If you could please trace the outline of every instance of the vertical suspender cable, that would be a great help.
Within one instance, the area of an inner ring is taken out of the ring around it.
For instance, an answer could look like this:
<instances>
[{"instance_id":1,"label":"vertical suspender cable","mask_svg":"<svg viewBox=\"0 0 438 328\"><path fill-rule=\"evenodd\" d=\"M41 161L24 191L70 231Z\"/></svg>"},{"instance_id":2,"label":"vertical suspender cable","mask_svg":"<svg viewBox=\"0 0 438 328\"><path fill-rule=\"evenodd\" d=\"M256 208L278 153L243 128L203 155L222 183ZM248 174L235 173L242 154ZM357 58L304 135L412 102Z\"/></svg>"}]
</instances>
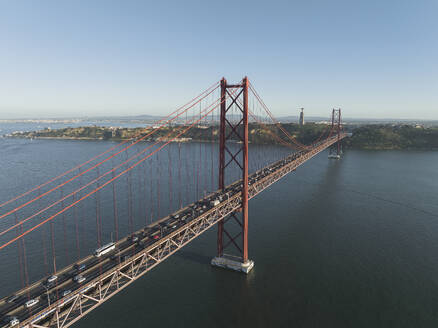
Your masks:
<instances>
[{"instance_id":1,"label":"vertical suspender cable","mask_svg":"<svg viewBox=\"0 0 438 328\"><path fill-rule=\"evenodd\" d=\"M184 159L185 167L186 179L185 183L186 189L185 195L186 201L185 199L185 204L189 204L190 202L189 186L191 182L189 168L188 164L189 150L191 154L192 146L193 145L189 144L186 146L186 150L184 153Z\"/></svg>"},{"instance_id":2,"label":"vertical suspender cable","mask_svg":"<svg viewBox=\"0 0 438 328\"><path fill-rule=\"evenodd\" d=\"M42 230L41 228L42 239L43 257L45 274L47 277L49 272L48 267L47 251L46 242L46 231L45 226Z\"/></svg>"},{"instance_id":3,"label":"vertical suspender cable","mask_svg":"<svg viewBox=\"0 0 438 328\"><path fill-rule=\"evenodd\" d=\"M181 210L182 206L182 188L181 165L181 142L179 142L178 145L178 188L177 186L179 193L178 191L179 203L179 207Z\"/></svg>"},{"instance_id":4,"label":"vertical suspender cable","mask_svg":"<svg viewBox=\"0 0 438 328\"><path fill-rule=\"evenodd\" d=\"M169 205L170 213L173 212L173 208L172 203L173 199L172 194L173 190L172 189L172 163L173 165L171 158L171 148L172 143L170 143L167 148L168 152L168 170L169 178L168 176L169 182L169 192L168 190L169 196Z\"/></svg>"},{"instance_id":5,"label":"vertical suspender cable","mask_svg":"<svg viewBox=\"0 0 438 328\"><path fill-rule=\"evenodd\" d=\"M96 218L97 230L98 247L99 249L102 245L102 231L101 233L102 227L101 223L100 206L100 190L95 193L96 207ZM99 273L101 276L102 272L102 257L98 257L99 263ZM99 168L96 169L97 176L99 176ZM100 183L98 180L97 185L98 189L100 187Z\"/></svg>"},{"instance_id":6,"label":"vertical suspender cable","mask_svg":"<svg viewBox=\"0 0 438 328\"><path fill-rule=\"evenodd\" d=\"M144 181L145 177L144 176L144 172L143 168L145 164L145 162L141 163L136 170L137 170L137 180L136 178L138 189L137 195L138 203L138 213L139 225L142 226L141 217L143 217L143 210L142 212L143 206L145 210L144 213L146 213L146 204L143 198L144 193L143 191L143 187L145 183ZM144 214L145 218L146 214Z\"/></svg>"},{"instance_id":7,"label":"vertical suspender cable","mask_svg":"<svg viewBox=\"0 0 438 328\"><path fill-rule=\"evenodd\" d=\"M117 207L116 188L115 183L116 185L116 181L117 180L113 180L112 184L113 204L114 227L115 240L113 241L118 242L119 238L118 216ZM120 263L120 247L118 250L117 259L119 265ZM115 171L112 171L112 178L114 179L115 175ZM114 168L114 163L113 166Z\"/></svg>"},{"instance_id":8,"label":"vertical suspender cable","mask_svg":"<svg viewBox=\"0 0 438 328\"><path fill-rule=\"evenodd\" d=\"M45 274L47 277L49 273L48 264L47 250L46 241L46 231L45 227L41 229L42 237L43 258L44 262ZM38 190L38 195L42 194L41 193L41 187L39 187Z\"/></svg>"},{"instance_id":9,"label":"vertical suspender cable","mask_svg":"<svg viewBox=\"0 0 438 328\"><path fill-rule=\"evenodd\" d=\"M63 240L65 256L67 263L70 263L69 256L69 252L67 242L67 234L66 223L65 214L66 214L65 211L62 215L63 233L64 240ZM63 187L60 188L61 199L64 199ZM61 203L61 208L64 208L64 201L62 200Z\"/></svg>"},{"instance_id":10,"label":"vertical suspender cable","mask_svg":"<svg viewBox=\"0 0 438 328\"><path fill-rule=\"evenodd\" d=\"M22 247L23 251L23 256L25 279L25 285L27 289L27 295L28 301L30 298L30 291L28 287L29 287L29 278L28 273L27 260L25 242L25 238L21 238ZM23 226L21 223L20 228L20 233L24 232L23 231Z\"/></svg>"},{"instance_id":11,"label":"vertical suspender cable","mask_svg":"<svg viewBox=\"0 0 438 328\"><path fill-rule=\"evenodd\" d=\"M52 219L50 222L51 244L52 254L53 269L53 273L56 274L57 270L56 265L56 252L55 248L54 231L54 224Z\"/></svg>"},{"instance_id":12,"label":"vertical suspender cable","mask_svg":"<svg viewBox=\"0 0 438 328\"><path fill-rule=\"evenodd\" d=\"M84 202L81 202L81 203L77 205L80 205L81 219L81 232L80 230L81 243L82 245L86 245L85 242L85 234L86 218L86 214ZM82 188L83 184L82 174L79 179L80 188L81 186ZM79 173L81 173L81 169L79 169ZM80 194L79 193L78 198L80 198Z\"/></svg>"},{"instance_id":13,"label":"vertical suspender cable","mask_svg":"<svg viewBox=\"0 0 438 328\"><path fill-rule=\"evenodd\" d=\"M193 146L191 150L192 154L191 159L190 157L190 162L193 163L193 185L194 195L193 200L194 202L197 198L198 191L197 186L197 176L196 172L197 170L196 149L196 144L193 144Z\"/></svg>"},{"instance_id":14,"label":"vertical suspender cable","mask_svg":"<svg viewBox=\"0 0 438 328\"><path fill-rule=\"evenodd\" d=\"M99 200L100 196L99 192L96 192L95 194L96 208L96 215L97 241L98 247L99 249L102 245L101 234L100 212L100 204ZM98 180L97 185L97 187L100 187L100 184ZM99 174L98 168L97 170L97 174Z\"/></svg>"},{"instance_id":15,"label":"vertical suspender cable","mask_svg":"<svg viewBox=\"0 0 438 328\"><path fill-rule=\"evenodd\" d=\"M215 190L214 185L214 114L212 111L211 118L210 126L211 130L211 168L210 166L211 174L211 184L210 188L212 192L213 191Z\"/></svg>"},{"instance_id":16,"label":"vertical suspender cable","mask_svg":"<svg viewBox=\"0 0 438 328\"><path fill-rule=\"evenodd\" d=\"M150 196L150 223L154 222L153 221L154 209L153 194L153 175L154 177L153 170L153 160L150 160L150 192L149 190Z\"/></svg>"},{"instance_id":17,"label":"vertical suspender cable","mask_svg":"<svg viewBox=\"0 0 438 328\"><path fill-rule=\"evenodd\" d=\"M22 256L21 243L17 243L17 247L19 263L20 273L21 288L24 288L24 278L23 263ZM20 229L17 225L17 236L20 235ZM16 224L18 222L18 218L16 212L15 214L15 220Z\"/></svg>"},{"instance_id":18,"label":"vertical suspender cable","mask_svg":"<svg viewBox=\"0 0 438 328\"><path fill-rule=\"evenodd\" d=\"M80 250L79 235L79 231L78 212L78 206L75 206L74 209L75 227L75 239L77 255L77 260L80 260ZM73 194L72 202L74 203L76 199L76 193Z\"/></svg>"},{"instance_id":19,"label":"vertical suspender cable","mask_svg":"<svg viewBox=\"0 0 438 328\"><path fill-rule=\"evenodd\" d=\"M143 162L144 166L144 170L143 185L144 185L142 199L144 203L145 211L144 218L145 216L145 226L149 225L148 224L148 215L149 209L148 205L147 188L147 161Z\"/></svg>"},{"instance_id":20,"label":"vertical suspender cable","mask_svg":"<svg viewBox=\"0 0 438 328\"><path fill-rule=\"evenodd\" d=\"M130 170L126 176L126 178L128 193L128 216L129 232L132 236L133 232L133 222L132 203L132 194L131 177L132 177L130 173L131 172ZM128 159L128 152L126 152L126 159ZM129 166L128 162L127 164L126 163L127 167Z\"/></svg>"},{"instance_id":21,"label":"vertical suspender cable","mask_svg":"<svg viewBox=\"0 0 438 328\"><path fill-rule=\"evenodd\" d=\"M116 192L116 188L115 183L116 185L116 181L115 179L112 183L113 203L113 208L114 224L115 240L116 242L119 240L118 231L118 222L117 203ZM113 179L115 175L114 171L113 170L112 175Z\"/></svg>"},{"instance_id":22,"label":"vertical suspender cable","mask_svg":"<svg viewBox=\"0 0 438 328\"><path fill-rule=\"evenodd\" d=\"M161 166L159 162L159 153L157 153L156 161L157 165L157 217L159 220L160 216L160 179L161 173L160 166Z\"/></svg>"}]
</instances>

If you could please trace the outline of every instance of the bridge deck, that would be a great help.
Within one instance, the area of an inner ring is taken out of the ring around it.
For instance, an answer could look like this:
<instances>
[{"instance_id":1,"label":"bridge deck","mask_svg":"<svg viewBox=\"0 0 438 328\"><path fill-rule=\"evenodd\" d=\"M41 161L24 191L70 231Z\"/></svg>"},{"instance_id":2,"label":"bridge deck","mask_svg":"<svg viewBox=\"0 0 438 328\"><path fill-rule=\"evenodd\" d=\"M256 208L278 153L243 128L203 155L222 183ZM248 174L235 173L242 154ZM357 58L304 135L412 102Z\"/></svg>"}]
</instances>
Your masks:
<instances>
[{"instance_id":1,"label":"bridge deck","mask_svg":"<svg viewBox=\"0 0 438 328\"><path fill-rule=\"evenodd\" d=\"M4 318L15 316L20 320L19 327L68 327L108 299L130 284L231 213L240 208L242 182L238 180L223 190L219 190L196 202L189 205L143 229L136 232L137 241L128 236L116 243L116 251L101 257L89 256L83 259L78 263L87 265L85 269L79 273L85 277L85 282L77 283L72 280L79 272L73 266L69 266L58 272L58 279L55 285L47 288L43 287L45 280L41 280L24 289L17 292L19 299L8 303L6 298L0 300L0 316ZM249 198L252 198L317 154L332 145L338 140L337 136L319 143L310 150L297 152L254 173L249 178ZM28 309L24 305L28 292L31 299L39 299L38 304ZM62 296L65 290L70 291L68 295ZM9 326L2 321L3 327ZM347 134L342 134L340 138L344 138Z\"/></svg>"}]
</instances>

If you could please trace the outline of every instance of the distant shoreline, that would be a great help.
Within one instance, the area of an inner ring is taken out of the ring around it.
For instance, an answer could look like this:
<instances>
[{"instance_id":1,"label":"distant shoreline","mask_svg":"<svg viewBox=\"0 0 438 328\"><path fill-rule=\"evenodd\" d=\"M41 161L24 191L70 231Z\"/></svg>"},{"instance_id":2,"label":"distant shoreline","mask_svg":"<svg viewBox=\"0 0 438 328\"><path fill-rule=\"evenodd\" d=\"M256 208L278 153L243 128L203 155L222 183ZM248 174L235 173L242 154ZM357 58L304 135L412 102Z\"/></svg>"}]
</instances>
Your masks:
<instances>
[{"instance_id":1,"label":"distant shoreline","mask_svg":"<svg viewBox=\"0 0 438 328\"><path fill-rule=\"evenodd\" d=\"M152 134L154 127L134 128L122 128L91 126L55 129L46 129L38 131L22 132L15 132L4 137L54 140L123 141L140 138L144 138L144 141L155 142L159 141L166 142L172 140L172 142L218 142L218 125L201 125L194 127L186 133L184 138L173 139L172 133L182 126L164 126ZM438 128L425 128L420 126L398 125L365 125L351 129L352 136L343 140L343 147L347 149L370 150L438 150ZM282 145L275 136L283 136L283 140L288 141L275 125L266 125L262 127L250 122L249 129L249 142L253 144L269 144ZM318 138L328 125L310 123L303 126L292 123L282 124L289 134L304 144L309 144ZM240 141L236 138L235 142Z\"/></svg>"}]
</instances>

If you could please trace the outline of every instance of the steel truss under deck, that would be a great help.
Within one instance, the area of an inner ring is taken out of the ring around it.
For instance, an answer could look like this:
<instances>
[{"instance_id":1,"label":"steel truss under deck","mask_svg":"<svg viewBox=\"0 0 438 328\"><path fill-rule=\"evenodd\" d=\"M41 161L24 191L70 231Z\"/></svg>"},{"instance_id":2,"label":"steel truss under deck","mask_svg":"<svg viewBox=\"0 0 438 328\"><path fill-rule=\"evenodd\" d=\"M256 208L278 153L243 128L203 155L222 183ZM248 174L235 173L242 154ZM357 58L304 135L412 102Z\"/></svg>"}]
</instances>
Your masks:
<instances>
[{"instance_id":1,"label":"steel truss under deck","mask_svg":"<svg viewBox=\"0 0 438 328\"><path fill-rule=\"evenodd\" d=\"M74 291L69 295L53 303L48 307L19 324L23 328L61 328L68 327L77 321L136 280L217 223L223 220L242 206L242 193L238 192L233 196L224 200L219 204L153 244L138 253L128 260L103 273L98 277L83 284L82 288ZM317 154L342 139L347 135L343 133L338 136L332 137L293 160L293 154L266 167L267 168L274 167L288 159L289 161L248 187L248 199L252 198ZM243 180L239 180L231 185L241 184Z\"/></svg>"}]
</instances>

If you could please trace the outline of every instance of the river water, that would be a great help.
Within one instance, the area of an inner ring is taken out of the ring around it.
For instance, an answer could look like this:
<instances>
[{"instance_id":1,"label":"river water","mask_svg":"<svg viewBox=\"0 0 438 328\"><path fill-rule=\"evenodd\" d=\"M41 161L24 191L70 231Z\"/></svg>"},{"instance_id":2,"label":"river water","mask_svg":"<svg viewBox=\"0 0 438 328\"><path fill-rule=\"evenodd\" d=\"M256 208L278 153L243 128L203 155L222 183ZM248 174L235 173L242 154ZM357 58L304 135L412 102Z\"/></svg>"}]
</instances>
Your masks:
<instances>
[{"instance_id":1,"label":"river water","mask_svg":"<svg viewBox=\"0 0 438 328\"><path fill-rule=\"evenodd\" d=\"M340 161L328 160L325 151L250 201L249 220L249 254L256 266L248 276L211 267L208 262L215 255L216 229L210 230L113 298L78 322L74 327L144 327L149 326L174 327L437 327L438 320L438 151L359 151L347 150ZM75 156L78 163L109 147L107 142L0 139L0 201L4 201L23 191L72 166L69 156ZM0 275L1 297L13 290L9 283L16 272L9 263L15 262L12 251L1 258ZM20 129L2 126L4 131ZM90 240L96 237L90 232Z\"/></svg>"}]
</instances>

